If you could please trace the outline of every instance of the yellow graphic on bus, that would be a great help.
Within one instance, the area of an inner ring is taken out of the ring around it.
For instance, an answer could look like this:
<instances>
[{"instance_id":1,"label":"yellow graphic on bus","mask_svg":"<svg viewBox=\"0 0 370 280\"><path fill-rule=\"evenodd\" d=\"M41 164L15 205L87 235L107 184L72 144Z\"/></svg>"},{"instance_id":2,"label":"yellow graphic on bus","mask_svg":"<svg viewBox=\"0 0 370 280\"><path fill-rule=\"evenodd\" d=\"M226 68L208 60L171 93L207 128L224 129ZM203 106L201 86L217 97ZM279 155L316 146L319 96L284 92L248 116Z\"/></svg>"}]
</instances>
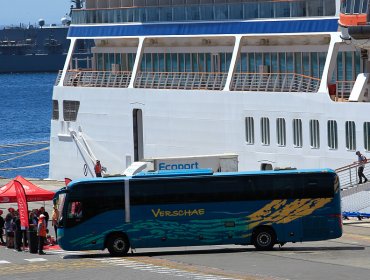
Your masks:
<instances>
[{"instance_id":1,"label":"yellow graphic on bus","mask_svg":"<svg viewBox=\"0 0 370 280\"><path fill-rule=\"evenodd\" d=\"M316 210L322 207L328 203L333 199L331 198L319 198L317 199L298 199L288 203L286 199L284 200L274 200L266 205L262 208L247 217L251 222L248 227L253 228L263 222L263 224L281 224L288 223L296 219L312 214Z\"/></svg>"}]
</instances>

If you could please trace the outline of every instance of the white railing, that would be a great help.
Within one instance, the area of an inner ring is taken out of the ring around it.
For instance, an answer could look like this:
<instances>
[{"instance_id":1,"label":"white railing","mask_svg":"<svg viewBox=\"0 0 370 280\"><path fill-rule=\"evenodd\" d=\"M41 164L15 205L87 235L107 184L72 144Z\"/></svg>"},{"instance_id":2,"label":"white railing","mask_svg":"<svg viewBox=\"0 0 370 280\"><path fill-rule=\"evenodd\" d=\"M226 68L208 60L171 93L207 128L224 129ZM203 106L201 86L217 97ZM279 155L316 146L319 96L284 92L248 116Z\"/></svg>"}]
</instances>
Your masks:
<instances>
[{"instance_id":1,"label":"white railing","mask_svg":"<svg viewBox=\"0 0 370 280\"><path fill-rule=\"evenodd\" d=\"M320 79L293 73L234 73L229 90L236 91L282 92L317 92L320 84ZM223 89L225 85L227 77L227 73L210 72L138 72L135 80L134 87L139 88L168 89L203 90L212 90L219 91ZM63 83L64 86L98 87L104 87L127 88L130 81L132 72L128 71L102 71L68 70ZM333 92L329 88L329 93L334 101L348 101L349 96L355 82L353 81L337 81L334 85ZM62 71L59 71L55 84L58 85L62 76Z\"/></svg>"},{"instance_id":2,"label":"white railing","mask_svg":"<svg viewBox=\"0 0 370 280\"><path fill-rule=\"evenodd\" d=\"M59 71L54 85L57 86L58 85L60 81L62 76L62 72L64 71L60 70Z\"/></svg>"},{"instance_id":3,"label":"white railing","mask_svg":"<svg viewBox=\"0 0 370 280\"><path fill-rule=\"evenodd\" d=\"M236 91L256 91L279 92L317 92L320 84L320 79L299 74L291 73L235 73L233 76L231 86L231 90Z\"/></svg>"},{"instance_id":4,"label":"white railing","mask_svg":"<svg viewBox=\"0 0 370 280\"><path fill-rule=\"evenodd\" d=\"M358 167L361 165L357 162L352 164L339 168L335 170L339 177L342 191L343 190L347 190L354 187L358 185L359 178L358 177ZM370 167L369 162L368 162L364 164L365 166L364 173L366 177L370 179Z\"/></svg>"},{"instance_id":5,"label":"white railing","mask_svg":"<svg viewBox=\"0 0 370 280\"><path fill-rule=\"evenodd\" d=\"M71 70L67 72L63 84L64 86L93 87L104 87L123 88L127 88L129 84L131 76L131 72L127 71L79 71Z\"/></svg>"},{"instance_id":6,"label":"white railing","mask_svg":"<svg viewBox=\"0 0 370 280\"><path fill-rule=\"evenodd\" d=\"M348 101L350 95L352 90L355 83L355 81L337 81L336 84L335 98L334 101Z\"/></svg>"},{"instance_id":7,"label":"white railing","mask_svg":"<svg viewBox=\"0 0 370 280\"><path fill-rule=\"evenodd\" d=\"M222 90L225 85L227 77L227 73L201 72L138 72L135 81L135 87L138 88L168 89L175 89L198 90Z\"/></svg>"}]
</instances>

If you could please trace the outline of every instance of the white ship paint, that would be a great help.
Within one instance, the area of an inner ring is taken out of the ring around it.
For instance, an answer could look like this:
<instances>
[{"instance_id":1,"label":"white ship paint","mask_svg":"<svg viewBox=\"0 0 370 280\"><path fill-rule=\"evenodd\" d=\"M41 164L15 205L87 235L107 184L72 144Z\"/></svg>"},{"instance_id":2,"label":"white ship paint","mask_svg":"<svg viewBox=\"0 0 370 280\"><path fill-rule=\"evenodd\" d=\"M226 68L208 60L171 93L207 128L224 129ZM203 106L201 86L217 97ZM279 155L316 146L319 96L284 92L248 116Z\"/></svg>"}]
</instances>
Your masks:
<instances>
[{"instance_id":1,"label":"white ship paint","mask_svg":"<svg viewBox=\"0 0 370 280\"><path fill-rule=\"evenodd\" d=\"M128 86L119 88L109 87L96 87L81 80L82 85L72 86L67 73L87 70L70 68L73 57L73 48L78 38L72 38L71 47L60 80L54 88L53 99L58 101L59 117L51 121L50 153L50 166L49 177L55 179L87 177L94 176L93 165L95 159L100 159L109 174L117 174L126 169L136 158L176 157L209 154L236 153L239 157L239 170L258 170L265 168L289 167L304 168L336 168L356 161L355 150L363 151L368 157L369 147L365 142L370 133L364 130L364 123L370 122L369 99L361 93L369 86L365 84L355 87L357 95L367 102L344 102L334 101L329 97L328 84L335 66L338 51L355 51L354 47L341 40L339 32L316 32L312 33L245 34L138 36L118 36L93 38L97 45L91 52L98 53L121 51L135 52L136 56ZM240 52L277 52L277 48L282 52L313 51L328 52L317 92L234 91L229 89ZM223 90L191 89L168 89L138 88L135 83L143 53L154 52L202 52L206 50L231 52L230 67L226 70L227 78ZM75 121L64 121L63 116L65 100L80 101L77 117ZM337 124L337 148L331 149L328 145L328 120L335 120ZM295 147L293 140L293 119L302 119L302 147ZM277 143L277 118L284 118L286 125L286 145L281 147ZM319 120L319 147L312 147L310 142L310 120ZM348 149L346 125L349 120L356 124L355 136L356 144ZM254 118L254 139L253 144L246 142L246 117ZM269 144L262 144L261 118L269 118ZM138 108L142 114L139 118L139 131L135 141L133 115ZM337 18L339 10L339 1L337 1L337 11L333 18ZM128 23L131 27L136 24ZM118 24L104 24L108 26Z\"/></svg>"}]
</instances>

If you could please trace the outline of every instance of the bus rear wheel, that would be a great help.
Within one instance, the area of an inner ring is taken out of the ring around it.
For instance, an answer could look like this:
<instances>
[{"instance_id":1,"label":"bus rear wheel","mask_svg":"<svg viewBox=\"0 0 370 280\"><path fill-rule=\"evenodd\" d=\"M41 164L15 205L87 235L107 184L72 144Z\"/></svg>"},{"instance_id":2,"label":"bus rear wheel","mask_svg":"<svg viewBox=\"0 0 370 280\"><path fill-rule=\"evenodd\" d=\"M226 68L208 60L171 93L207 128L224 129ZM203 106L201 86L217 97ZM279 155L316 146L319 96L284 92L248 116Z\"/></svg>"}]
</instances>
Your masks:
<instances>
[{"instance_id":1,"label":"bus rear wheel","mask_svg":"<svg viewBox=\"0 0 370 280\"><path fill-rule=\"evenodd\" d=\"M122 234L114 234L109 237L107 241L107 248L111 256L125 256L129 250L130 246L127 237Z\"/></svg>"},{"instance_id":2,"label":"bus rear wheel","mask_svg":"<svg viewBox=\"0 0 370 280\"><path fill-rule=\"evenodd\" d=\"M253 234L252 241L253 239L253 244L257 250L272 250L276 242L276 236L274 230L268 227L261 227L263 228L256 229Z\"/></svg>"}]
</instances>

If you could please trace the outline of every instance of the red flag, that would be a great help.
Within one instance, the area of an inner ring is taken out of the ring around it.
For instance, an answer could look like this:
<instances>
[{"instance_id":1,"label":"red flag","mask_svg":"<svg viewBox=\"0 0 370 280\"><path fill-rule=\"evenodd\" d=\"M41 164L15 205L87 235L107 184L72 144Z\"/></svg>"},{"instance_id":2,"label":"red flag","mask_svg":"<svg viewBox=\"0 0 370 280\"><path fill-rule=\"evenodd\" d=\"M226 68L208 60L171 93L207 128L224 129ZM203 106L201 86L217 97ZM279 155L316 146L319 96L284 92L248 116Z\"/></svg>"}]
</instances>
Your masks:
<instances>
[{"instance_id":1,"label":"red flag","mask_svg":"<svg viewBox=\"0 0 370 280\"><path fill-rule=\"evenodd\" d=\"M21 227L23 230L29 227L28 212L28 206L25 191L22 185L19 181L15 180L14 181L14 185L16 192L18 207L20 218L21 223Z\"/></svg>"},{"instance_id":2,"label":"red flag","mask_svg":"<svg viewBox=\"0 0 370 280\"><path fill-rule=\"evenodd\" d=\"M69 178L65 178L65 185L67 186L72 180Z\"/></svg>"}]
</instances>

